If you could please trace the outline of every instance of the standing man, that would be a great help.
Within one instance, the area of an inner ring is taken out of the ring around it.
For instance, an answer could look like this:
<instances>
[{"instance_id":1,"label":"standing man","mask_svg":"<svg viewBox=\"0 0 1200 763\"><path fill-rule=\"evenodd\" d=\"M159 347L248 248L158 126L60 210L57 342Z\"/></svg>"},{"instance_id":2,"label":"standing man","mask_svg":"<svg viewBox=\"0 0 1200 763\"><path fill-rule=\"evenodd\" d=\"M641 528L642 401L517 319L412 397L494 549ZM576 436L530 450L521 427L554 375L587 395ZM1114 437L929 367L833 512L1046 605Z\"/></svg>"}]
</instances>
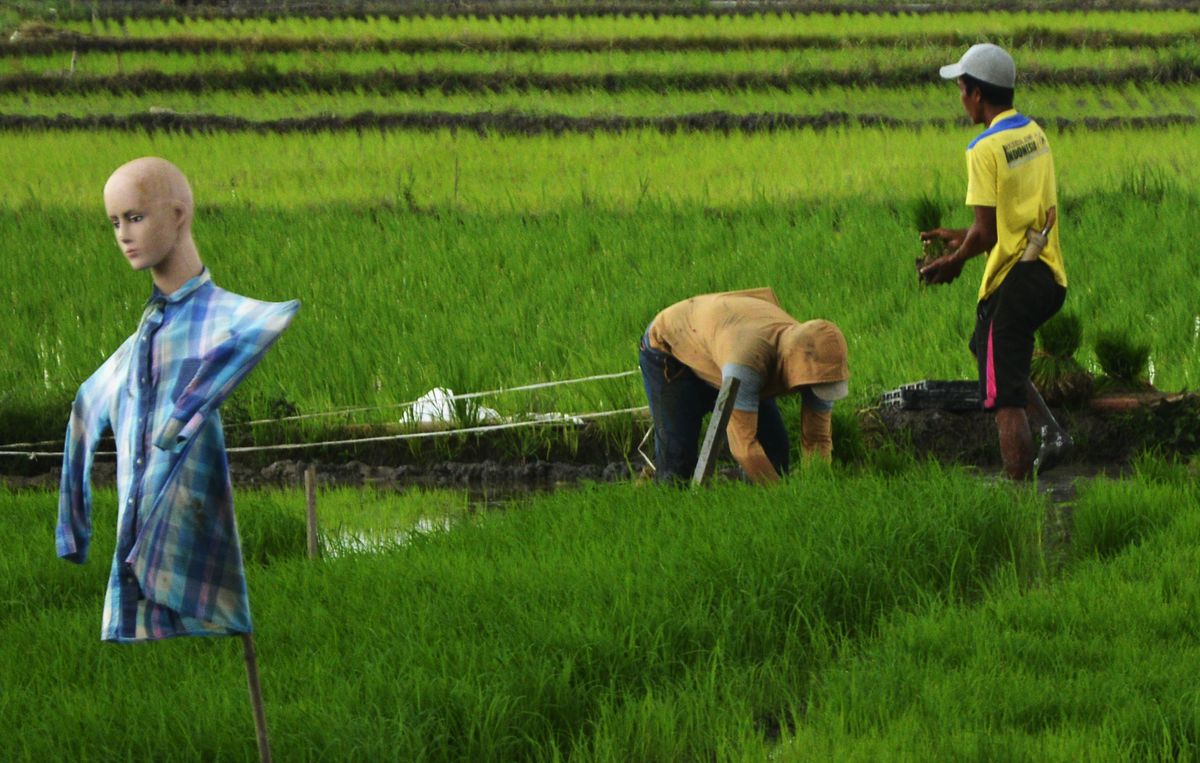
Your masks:
<instances>
[{"instance_id":1,"label":"standing man","mask_svg":"<svg viewBox=\"0 0 1200 763\"><path fill-rule=\"evenodd\" d=\"M966 230L937 229L920 233L922 240L943 239L949 252L920 270L921 279L930 284L950 283L959 276L966 261L986 251L988 255L978 296L977 320L970 347L977 360L983 407L996 413L1001 452L1007 475L1014 480L1029 479L1034 469L1045 471L1060 459L1072 441L1054 421L1029 377L1036 330L1062 307L1067 285L1056 223L1056 187L1053 158L1047 139L1040 126L1013 108L1015 65L1010 55L995 44L972 45L957 63L940 68L941 77L957 81L964 110L974 123L987 126L967 147L968 182L966 204L974 209L974 223ZM1035 462L1027 404L1036 419L1042 420L1042 447Z\"/></svg>"},{"instance_id":2,"label":"standing man","mask_svg":"<svg viewBox=\"0 0 1200 763\"><path fill-rule=\"evenodd\" d=\"M786 429L774 397L797 392L802 398L801 439L802 452L831 460L831 413L834 401L847 396L847 345L839 328L826 320L799 321L780 308L771 288L745 291L703 295L679 302L658 313L641 339L639 361L654 424L656 481L689 480L696 466L702 417L712 411L724 378L735 377L741 382L727 429L730 451L749 478L756 483L775 482L788 471L790 445Z\"/></svg>"}]
</instances>

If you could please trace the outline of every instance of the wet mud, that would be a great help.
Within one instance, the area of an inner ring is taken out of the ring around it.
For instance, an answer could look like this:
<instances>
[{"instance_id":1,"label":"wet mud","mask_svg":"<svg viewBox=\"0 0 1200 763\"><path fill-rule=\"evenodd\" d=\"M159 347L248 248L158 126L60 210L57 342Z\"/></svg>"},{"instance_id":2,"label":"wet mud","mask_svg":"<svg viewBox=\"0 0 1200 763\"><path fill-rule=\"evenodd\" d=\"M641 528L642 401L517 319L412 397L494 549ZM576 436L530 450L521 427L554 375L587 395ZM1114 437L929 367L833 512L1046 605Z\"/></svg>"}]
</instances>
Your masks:
<instances>
[{"instance_id":1,"label":"wet mud","mask_svg":"<svg viewBox=\"0 0 1200 763\"><path fill-rule=\"evenodd\" d=\"M236 487L301 487L305 468L315 464L320 485L467 489L476 494L508 495L543 491L586 482L610 482L638 478L646 464L635 442L606 436L592 427L571 444L544 444L539 454L516 454L503 434L477 436L460 443L452 455L433 444L378 443L354 448L321 448L303 458L278 459L274 451L230 454L230 474ZM1071 433L1076 446L1062 464L1039 481L1039 488L1057 503L1070 503L1075 479L1123 473L1134 458L1145 452L1188 457L1200 452L1200 394L1157 394L1102 397L1083 409L1055 409L1056 418ZM866 456L886 446L945 463L976 468L983 479L998 479L1001 465L994 416L981 411L957 412L879 407L858 412L858 426ZM61 475L57 462L8 457L0 460L0 483L19 488L56 489ZM111 457L100 457L93 466L93 484L106 485L115 481L115 464ZM718 470L726 477L737 478L739 470L726 458Z\"/></svg>"},{"instance_id":2,"label":"wet mud","mask_svg":"<svg viewBox=\"0 0 1200 763\"><path fill-rule=\"evenodd\" d=\"M1086 468L1119 467L1144 452L1186 456L1200 452L1200 394L1190 393L1171 394L1151 393L1136 395L1116 395L1097 398L1084 407L1053 410L1056 420L1072 435L1074 450L1062 463L1067 467ZM868 449L889 445L943 462L997 469L1001 463L994 415L980 411L906 410L888 407L878 407L858 412L859 424Z\"/></svg>"}]
</instances>

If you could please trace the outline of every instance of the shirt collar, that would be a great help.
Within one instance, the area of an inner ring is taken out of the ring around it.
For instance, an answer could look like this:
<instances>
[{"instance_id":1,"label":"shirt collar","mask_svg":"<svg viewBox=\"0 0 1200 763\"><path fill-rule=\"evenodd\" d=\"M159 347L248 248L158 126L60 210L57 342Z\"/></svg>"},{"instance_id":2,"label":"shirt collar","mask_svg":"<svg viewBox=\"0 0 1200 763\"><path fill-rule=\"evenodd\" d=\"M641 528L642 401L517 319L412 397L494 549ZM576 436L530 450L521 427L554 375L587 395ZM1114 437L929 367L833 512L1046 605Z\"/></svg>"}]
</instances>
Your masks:
<instances>
[{"instance_id":1,"label":"shirt collar","mask_svg":"<svg viewBox=\"0 0 1200 763\"><path fill-rule=\"evenodd\" d=\"M1017 110L1014 108L1010 108L997 114L992 121L988 125L988 129L996 125L1003 120L1018 114Z\"/></svg>"},{"instance_id":2,"label":"shirt collar","mask_svg":"<svg viewBox=\"0 0 1200 763\"><path fill-rule=\"evenodd\" d=\"M202 286L211 282L211 275L205 266L200 274L190 279L169 295L164 295L160 289L155 285L150 298L147 303L160 302L173 304L183 301L189 297Z\"/></svg>"}]
</instances>

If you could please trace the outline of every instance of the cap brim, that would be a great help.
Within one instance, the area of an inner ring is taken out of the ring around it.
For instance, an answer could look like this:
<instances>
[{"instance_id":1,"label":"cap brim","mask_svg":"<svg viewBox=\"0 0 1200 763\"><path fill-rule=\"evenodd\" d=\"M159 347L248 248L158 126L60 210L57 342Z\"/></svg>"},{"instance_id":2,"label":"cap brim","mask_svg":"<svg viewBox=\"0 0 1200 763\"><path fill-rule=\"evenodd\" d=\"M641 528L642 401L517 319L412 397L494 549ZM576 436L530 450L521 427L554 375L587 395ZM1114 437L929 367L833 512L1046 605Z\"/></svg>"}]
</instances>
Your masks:
<instances>
[{"instance_id":1,"label":"cap brim","mask_svg":"<svg viewBox=\"0 0 1200 763\"><path fill-rule=\"evenodd\" d=\"M840 400L844 398L848 395L848 383L845 379L841 381L811 385L811 389L816 396L822 400L829 402Z\"/></svg>"},{"instance_id":2,"label":"cap brim","mask_svg":"<svg viewBox=\"0 0 1200 763\"><path fill-rule=\"evenodd\" d=\"M943 79L955 80L962 76L964 72L960 63L956 63L940 67L939 73Z\"/></svg>"}]
</instances>

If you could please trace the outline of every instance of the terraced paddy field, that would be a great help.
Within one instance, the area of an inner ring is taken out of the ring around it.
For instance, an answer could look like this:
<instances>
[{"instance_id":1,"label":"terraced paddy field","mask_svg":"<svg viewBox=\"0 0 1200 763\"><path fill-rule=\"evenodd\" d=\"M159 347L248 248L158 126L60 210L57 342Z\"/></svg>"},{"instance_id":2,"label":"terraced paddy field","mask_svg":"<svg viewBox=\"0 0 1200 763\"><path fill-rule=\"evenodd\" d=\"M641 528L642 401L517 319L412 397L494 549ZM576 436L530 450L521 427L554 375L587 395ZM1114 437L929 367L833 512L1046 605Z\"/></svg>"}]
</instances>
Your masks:
<instances>
[{"instance_id":1,"label":"terraced paddy field","mask_svg":"<svg viewBox=\"0 0 1200 763\"><path fill-rule=\"evenodd\" d=\"M859 442L853 412L909 380L971 377L974 365L966 350L979 265L947 289L916 286L917 207L931 202L947 225L966 226L964 147L977 132L936 70L981 39L1009 45L1018 63L1017 106L1045 125L1057 158L1062 239L1071 283L1067 307L1084 320L1083 365L1096 371L1095 339L1115 329L1151 347L1147 380L1163 391L1194 390L1200 380L1200 296L1193 249L1200 169L1198 9L1187 2L1106 10L825 5L770 10L680 5L644 12L589 4L438 13L403 5L232 12L222 8L25 2L0 10L0 308L9 328L0 373L0 451L55 453L76 387L134 328L150 286L118 257L100 197L105 179L118 164L149 153L177 162L196 189L198 246L218 283L239 293L305 302L295 325L224 409L231 442L240 447L295 445L396 431L405 404L436 385L466 393L634 370L638 335L661 307L695 293L771 285L794 315L836 320L851 345L851 397L837 409L838 460L830 470L810 465L771 491L730 484L686 495L633 484L599 485L482 508L461 494L324 488L325 560L303 559L303 498L295 489L238 491L273 742L278 760L818 760L841 759L1194 760L1200 753L1200 703L1186 677L1194 660L1196 464L1186 462L1200 431L1175 432L1182 455L1140 459L1119 478L1084 483L1063 503ZM3 668L0 736L11 759L252 759L255 741L233 644L189 641L126 650L95 642L113 522L112 493L99 491L94 559L80 570L53 559L54 492L0 491ZM641 381L629 376L480 398L505 415L590 414L614 452L632 455L645 430ZM516 429L503 454L521 463L580 447L575 427ZM0 456L1 471L53 477L55 456Z\"/></svg>"}]
</instances>

